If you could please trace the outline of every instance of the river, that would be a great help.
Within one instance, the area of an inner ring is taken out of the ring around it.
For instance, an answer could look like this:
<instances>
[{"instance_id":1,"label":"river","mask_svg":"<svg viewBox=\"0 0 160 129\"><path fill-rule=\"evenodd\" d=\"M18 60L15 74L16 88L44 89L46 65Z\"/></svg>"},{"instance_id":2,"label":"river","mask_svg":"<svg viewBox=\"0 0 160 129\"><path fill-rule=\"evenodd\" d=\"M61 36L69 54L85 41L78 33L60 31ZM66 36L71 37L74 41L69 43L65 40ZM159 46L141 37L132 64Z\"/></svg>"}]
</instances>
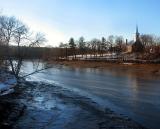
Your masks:
<instances>
[{"instance_id":1,"label":"river","mask_svg":"<svg viewBox=\"0 0 160 129\"><path fill-rule=\"evenodd\" d=\"M28 77L27 80L36 81L41 81L51 83L55 85L64 87L73 90L77 91L81 94L86 95L90 97L95 101L99 103L103 107L107 107L111 109L119 114L122 114L128 116L134 120L149 128L159 129L160 117L160 75L147 75L143 77L139 73L145 69L137 69L136 71L131 69L121 69L115 68L117 69L111 68L106 69L84 68L75 68L67 66L58 65L54 65L53 68L42 71L40 73L34 74ZM26 61L22 70L28 73L33 70L32 63Z\"/></svg>"}]
</instances>

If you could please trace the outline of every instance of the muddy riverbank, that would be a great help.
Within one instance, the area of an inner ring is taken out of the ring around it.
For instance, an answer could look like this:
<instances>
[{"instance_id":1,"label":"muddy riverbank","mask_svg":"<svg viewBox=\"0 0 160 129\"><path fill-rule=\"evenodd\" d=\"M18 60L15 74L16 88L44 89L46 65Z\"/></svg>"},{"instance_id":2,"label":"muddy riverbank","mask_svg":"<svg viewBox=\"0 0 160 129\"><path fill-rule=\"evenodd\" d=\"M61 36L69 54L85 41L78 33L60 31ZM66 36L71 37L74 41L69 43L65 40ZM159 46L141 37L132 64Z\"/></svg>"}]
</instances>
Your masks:
<instances>
[{"instance_id":1,"label":"muddy riverbank","mask_svg":"<svg viewBox=\"0 0 160 129\"><path fill-rule=\"evenodd\" d=\"M13 110L9 107L8 112L18 112L17 118L11 119L7 122L3 121L3 127L17 129L30 129L28 128L37 129L37 128L44 129L123 129L141 129L145 128L128 118L120 115L116 114L109 109L102 109L97 103L93 101L89 98L82 96L77 93L61 87L55 86L51 84L32 82L23 82L16 87L15 93L13 93L6 98L9 102L14 107L18 107ZM1 109L1 117L3 113L4 113ZM24 106L18 105L25 105L25 109ZM12 104L11 102L12 99ZM1 107L2 109L2 104Z\"/></svg>"}]
</instances>

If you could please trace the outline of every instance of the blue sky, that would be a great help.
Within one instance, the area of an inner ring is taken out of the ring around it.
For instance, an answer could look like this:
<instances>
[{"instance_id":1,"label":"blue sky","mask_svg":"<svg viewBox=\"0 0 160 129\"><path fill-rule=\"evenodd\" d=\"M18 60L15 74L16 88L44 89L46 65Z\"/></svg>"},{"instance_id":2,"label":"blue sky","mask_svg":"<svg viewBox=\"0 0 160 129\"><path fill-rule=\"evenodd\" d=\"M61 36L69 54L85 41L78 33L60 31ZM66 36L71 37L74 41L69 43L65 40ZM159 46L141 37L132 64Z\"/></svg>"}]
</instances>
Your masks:
<instances>
[{"instance_id":1,"label":"blue sky","mask_svg":"<svg viewBox=\"0 0 160 129\"><path fill-rule=\"evenodd\" d=\"M13 15L28 25L32 30L44 32L48 41L47 45L58 46L59 42L67 42L71 36L76 39L80 37L80 36L84 36L87 41L93 38L101 38L102 36L106 37L111 34L116 35L121 35L125 38L132 39L134 38L135 28L136 24L138 24L140 33L146 33L160 35L160 13L159 15L160 9L160 0L0 0L0 5L1 13L7 15Z\"/></svg>"}]
</instances>

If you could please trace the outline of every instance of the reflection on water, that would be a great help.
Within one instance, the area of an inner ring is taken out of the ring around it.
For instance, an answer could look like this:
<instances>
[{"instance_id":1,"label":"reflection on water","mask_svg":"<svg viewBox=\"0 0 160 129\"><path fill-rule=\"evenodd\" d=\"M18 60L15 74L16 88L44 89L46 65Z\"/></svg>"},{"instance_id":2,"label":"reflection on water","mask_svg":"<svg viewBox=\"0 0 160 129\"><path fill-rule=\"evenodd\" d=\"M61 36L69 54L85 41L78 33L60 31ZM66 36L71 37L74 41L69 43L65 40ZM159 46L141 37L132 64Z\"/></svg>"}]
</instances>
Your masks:
<instances>
[{"instance_id":1,"label":"reflection on water","mask_svg":"<svg viewBox=\"0 0 160 129\"><path fill-rule=\"evenodd\" d=\"M133 69L123 67L123 68L110 67L107 69L81 68L76 68L66 67L58 65L55 65L52 69L48 69L44 71L37 74L31 75L30 79L38 81L47 81L52 82L61 86L67 87L71 89L77 89L81 91L87 92L87 93L97 97L104 103L102 104L118 112L129 116L141 123L148 126L152 128L156 128L158 129L160 120L160 82L160 77L152 74L146 74L143 67L137 68L131 68ZM33 70L31 66L31 62L26 62L23 71L27 72L31 72ZM40 65L43 66L43 64Z\"/></svg>"}]
</instances>

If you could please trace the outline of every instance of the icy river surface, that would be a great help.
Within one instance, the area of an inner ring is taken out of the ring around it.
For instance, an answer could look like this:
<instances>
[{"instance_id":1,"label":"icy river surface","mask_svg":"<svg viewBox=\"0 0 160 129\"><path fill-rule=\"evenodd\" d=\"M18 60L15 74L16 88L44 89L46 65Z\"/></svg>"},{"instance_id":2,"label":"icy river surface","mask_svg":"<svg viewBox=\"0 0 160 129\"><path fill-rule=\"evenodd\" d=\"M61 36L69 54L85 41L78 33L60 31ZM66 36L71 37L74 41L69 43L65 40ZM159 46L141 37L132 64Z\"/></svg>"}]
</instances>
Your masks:
<instances>
[{"instance_id":1,"label":"icy river surface","mask_svg":"<svg viewBox=\"0 0 160 129\"><path fill-rule=\"evenodd\" d=\"M66 66L58 65L54 65L52 69L47 69L36 74L31 75L26 79L33 81L40 81L49 83L53 83L55 85L67 88L74 91L77 91L82 94L90 97L99 103L102 107L106 107L105 106L118 113L128 116L134 120L150 128L159 128L160 118L160 76L151 74L142 76L140 73L145 69L136 69L137 71L131 69L127 69L110 68L106 69L84 68L75 68ZM23 70L28 73L32 71L32 66L31 62L25 62Z\"/></svg>"}]
</instances>

